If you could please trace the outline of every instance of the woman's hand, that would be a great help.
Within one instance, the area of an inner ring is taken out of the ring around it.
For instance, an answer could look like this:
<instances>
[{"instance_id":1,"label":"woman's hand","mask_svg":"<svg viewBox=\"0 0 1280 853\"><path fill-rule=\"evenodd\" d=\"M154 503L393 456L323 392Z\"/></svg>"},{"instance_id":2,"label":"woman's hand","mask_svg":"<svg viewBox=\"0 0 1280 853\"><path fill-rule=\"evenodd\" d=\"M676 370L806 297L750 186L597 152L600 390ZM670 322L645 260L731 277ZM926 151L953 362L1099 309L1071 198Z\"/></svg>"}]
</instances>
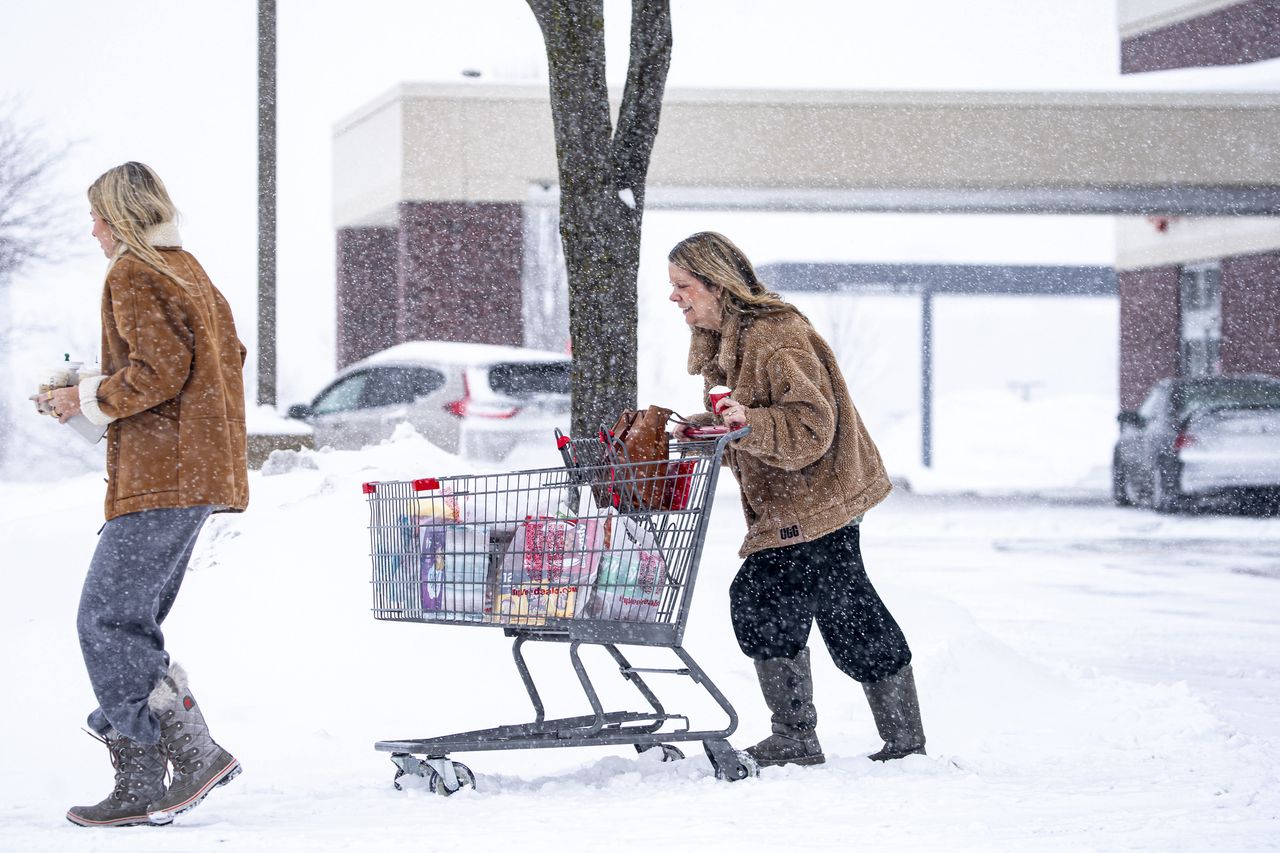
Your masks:
<instances>
[{"instance_id":1,"label":"woman's hand","mask_svg":"<svg viewBox=\"0 0 1280 853\"><path fill-rule=\"evenodd\" d=\"M47 407L51 410L51 414L58 419L60 423L65 423L72 417L81 411L78 386L71 386L53 389L47 395Z\"/></svg>"},{"instance_id":2,"label":"woman's hand","mask_svg":"<svg viewBox=\"0 0 1280 853\"><path fill-rule=\"evenodd\" d=\"M677 422L672 430L672 434L677 441L685 441L690 440L689 430L695 428L693 424L689 424L684 422Z\"/></svg>"},{"instance_id":3,"label":"woman's hand","mask_svg":"<svg viewBox=\"0 0 1280 853\"><path fill-rule=\"evenodd\" d=\"M727 396L718 401L716 412L721 418L724 424L731 430L737 430L746 425L746 408L731 396Z\"/></svg>"}]
</instances>

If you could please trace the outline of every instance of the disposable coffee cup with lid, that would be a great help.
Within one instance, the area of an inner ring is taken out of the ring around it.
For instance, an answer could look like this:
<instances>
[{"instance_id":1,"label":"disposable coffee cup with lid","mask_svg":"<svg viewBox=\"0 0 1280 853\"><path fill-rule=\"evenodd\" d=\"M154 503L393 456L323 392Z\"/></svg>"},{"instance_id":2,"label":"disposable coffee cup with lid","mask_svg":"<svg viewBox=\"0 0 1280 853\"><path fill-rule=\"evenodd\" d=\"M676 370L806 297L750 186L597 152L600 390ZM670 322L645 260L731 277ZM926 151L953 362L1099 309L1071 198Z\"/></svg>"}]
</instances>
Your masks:
<instances>
[{"instance_id":1,"label":"disposable coffee cup with lid","mask_svg":"<svg viewBox=\"0 0 1280 853\"><path fill-rule=\"evenodd\" d=\"M68 387L79 383L80 377L80 369L84 363L77 361L72 361L67 354L63 361L46 371L44 381L40 384L43 391L47 391L54 388Z\"/></svg>"},{"instance_id":2,"label":"disposable coffee cup with lid","mask_svg":"<svg viewBox=\"0 0 1280 853\"><path fill-rule=\"evenodd\" d=\"M711 388L708 395L711 405L712 412L716 413L717 407L720 401L732 394L732 389L722 385L718 385Z\"/></svg>"}]
</instances>

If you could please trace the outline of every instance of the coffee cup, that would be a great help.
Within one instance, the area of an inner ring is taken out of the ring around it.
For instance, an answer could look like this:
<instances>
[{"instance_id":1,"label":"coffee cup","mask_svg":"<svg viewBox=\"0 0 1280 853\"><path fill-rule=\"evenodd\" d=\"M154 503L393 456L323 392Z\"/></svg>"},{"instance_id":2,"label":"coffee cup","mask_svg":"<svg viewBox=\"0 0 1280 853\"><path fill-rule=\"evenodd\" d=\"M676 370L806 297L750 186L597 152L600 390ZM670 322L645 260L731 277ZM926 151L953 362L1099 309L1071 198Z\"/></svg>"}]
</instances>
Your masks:
<instances>
[{"instance_id":1,"label":"coffee cup","mask_svg":"<svg viewBox=\"0 0 1280 853\"><path fill-rule=\"evenodd\" d=\"M68 359L45 371L38 387L38 393L32 399L37 403L37 411L41 414L53 415L48 405L46 397L54 389L78 385L80 380L79 369L83 364L79 362L73 362Z\"/></svg>"},{"instance_id":2,"label":"coffee cup","mask_svg":"<svg viewBox=\"0 0 1280 853\"><path fill-rule=\"evenodd\" d=\"M708 394L712 412L718 414L717 409L719 402L732 394L732 389L722 385L718 385L711 388Z\"/></svg>"}]
</instances>

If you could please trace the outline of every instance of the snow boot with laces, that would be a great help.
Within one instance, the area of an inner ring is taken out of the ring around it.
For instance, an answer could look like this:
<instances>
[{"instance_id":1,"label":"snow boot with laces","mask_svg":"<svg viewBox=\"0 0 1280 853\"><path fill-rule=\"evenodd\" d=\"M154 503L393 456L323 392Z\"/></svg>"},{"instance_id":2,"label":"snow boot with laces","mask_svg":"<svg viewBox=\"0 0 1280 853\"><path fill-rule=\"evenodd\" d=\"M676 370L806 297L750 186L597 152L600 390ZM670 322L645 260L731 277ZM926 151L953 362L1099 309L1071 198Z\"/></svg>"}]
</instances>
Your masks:
<instances>
[{"instance_id":1,"label":"snow boot with laces","mask_svg":"<svg viewBox=\"0 0 1280 853\"><path fill-rule=\"evenodd\" d=\"M118 827L150 824L148 812L152 803L161 799L165 792L166 761L158 745L145 746L138 744L110 728L102 735L89 733L108 747L112 767L116 770L115 787L109 796L96 805L71 807L66 814L68 820L82 827Z\"/></svg>"},{"instance_id":2,"label":"snow boot with laces","mask_svg":"<svg viewBox=\"0 0 1280 853\"><path fill-rule=\"evenodd\" d=\"M177 816L199 805L213 788L226 784L242 772L238 760L213 741L201 712L187 685L186 673L177 665L171 664L169 671L147 700L161 727L160 748L172 767L172 780L165 795L151 804L147 814L154 825L168 824Z\"/></svg>"},{"instance_id":3,"label":"snow boot with laces","mask_svg":"<svg viewBox=\"0 0 1280 853\"><path fill-rule=\"evenodd\" d=\"M817 716L813 700L813 685L810 666L810 654L807 646L793 658L779 657L755 661L757 675L766 704L772 713L772 734L746 751L761 767L787 764L812 765L825 763L825 758L815 731Z\"/></svg>"},{"instance_id":4,"label":"snow boot with laces","mask_svg":"<svg viewBox=\"0 0 1280 853\"><path fill-rule=\"evenodd\" d=\"M925 736L923 731L917 693L911 666L910 663L896 673L882 680L863 684L863 688L871 709L879 735L886 742L882 749L868 756L873 761L885 761L898 759L914 754L925 754Z\"/></svg>"}]
</instances>

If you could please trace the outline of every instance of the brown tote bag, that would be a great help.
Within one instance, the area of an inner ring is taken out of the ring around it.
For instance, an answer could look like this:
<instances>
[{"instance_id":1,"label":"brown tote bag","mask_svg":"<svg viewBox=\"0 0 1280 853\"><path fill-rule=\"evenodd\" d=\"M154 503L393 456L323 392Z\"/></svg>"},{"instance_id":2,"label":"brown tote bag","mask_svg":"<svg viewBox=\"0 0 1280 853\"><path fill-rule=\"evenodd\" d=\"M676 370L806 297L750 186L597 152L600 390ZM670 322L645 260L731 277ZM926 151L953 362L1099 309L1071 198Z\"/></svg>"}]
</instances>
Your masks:
<instances>
[{"instance_id":1,"label":"brown tote bag","mask_svg":"<svg viewBox=\"0 0 1280 853\"><path fill-rule=\"evenodd\" d=\"M625 463L654 463L631 465L623 469L611 467L606 481L595 486L597 501L603 506L613 506L626 513L645 509L660 510L669 508L672 485L668 476L669 440L666 426L674 411L660 406L649 406L645 411L625 410L607 436L601 436L608 446L607 452L613 466Z\"/></svg>"}]
</instances>

